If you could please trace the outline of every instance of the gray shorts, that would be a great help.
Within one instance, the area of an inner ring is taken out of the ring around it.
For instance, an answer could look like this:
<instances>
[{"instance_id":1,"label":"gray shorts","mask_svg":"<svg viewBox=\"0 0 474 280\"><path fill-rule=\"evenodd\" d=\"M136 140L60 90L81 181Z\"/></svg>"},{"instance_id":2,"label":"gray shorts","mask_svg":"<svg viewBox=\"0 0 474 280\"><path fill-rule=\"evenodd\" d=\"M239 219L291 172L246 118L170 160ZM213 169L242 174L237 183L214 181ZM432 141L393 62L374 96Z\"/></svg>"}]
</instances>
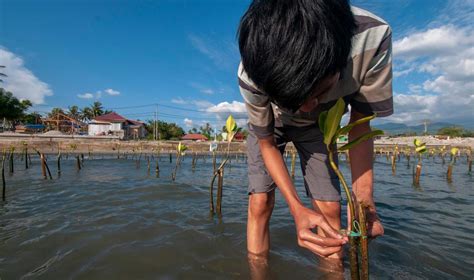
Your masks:
<instances>
[{"instance_id":1,"label":"gray shorts","mask_svg":"<svg viewBox=\"0 0 474 280\"><path fill-rule=\"evenodd\" d=\"M280 151L283 155L287 142L292 142L297 150L300 158L302 172L304 177L304 183L307 196L315 200L328 201L340 201L341 197L340 185L337 176L330 166L326 147L323 141L323 136L318 126L314 126L296 127L292 126L276 127L274 134L275 140ZM248 187L248 194L270 192L276 188L275 184L267 171L262 157L257 138L252 131L250 131L247 140L249 186ZM337 164L337 155L335 157L336 162Z\"/></svg>"}]
</instances>

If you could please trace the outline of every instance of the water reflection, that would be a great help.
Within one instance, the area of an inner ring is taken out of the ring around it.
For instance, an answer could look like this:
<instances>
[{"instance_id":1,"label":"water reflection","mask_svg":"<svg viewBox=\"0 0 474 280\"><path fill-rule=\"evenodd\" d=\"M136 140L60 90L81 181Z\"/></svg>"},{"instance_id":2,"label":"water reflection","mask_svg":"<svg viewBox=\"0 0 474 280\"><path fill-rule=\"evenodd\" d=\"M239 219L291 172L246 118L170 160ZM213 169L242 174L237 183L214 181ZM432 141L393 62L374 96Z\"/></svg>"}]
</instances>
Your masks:
<instances>
[{"instance_id":1,"label":"water reflection","mask_svg":"<svg viewBox=\"0 0 474 280\"><path fill-rule=\"evenodd\" d=\"M270 272L268 260L268 255L267 253L260 255L255 254L251 253L248 253L248 262L250 274L252 280L258 280L275 279L275 277L271 277Z\"/></svg>"},{"instance_id":2,"label":"water reflection","mask_svg":"<svg viewBox=\"0 0 474 280\"><path fill-rule=\"evenodd\" d=\"M250 275L250 280L258 280L279 279L278 275L272 270L270 264L269 260L268 253L256 255L258 254L248 253L247 257ZM342 260L338 259L334 259L318 257L318 263L313 267L315 268L314 275L315 279L344 280L344 268Z\"/></svg>"}]
</instances>

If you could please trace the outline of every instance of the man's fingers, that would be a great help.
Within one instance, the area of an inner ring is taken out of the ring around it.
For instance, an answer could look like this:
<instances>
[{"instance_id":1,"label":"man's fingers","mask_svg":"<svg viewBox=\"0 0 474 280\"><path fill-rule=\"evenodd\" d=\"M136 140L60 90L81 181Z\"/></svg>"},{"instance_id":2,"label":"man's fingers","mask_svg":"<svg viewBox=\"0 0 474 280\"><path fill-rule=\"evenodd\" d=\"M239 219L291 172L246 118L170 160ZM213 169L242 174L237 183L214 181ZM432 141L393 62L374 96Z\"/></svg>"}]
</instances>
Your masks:
<instances>
[{"instance_id":1,"label":"man's fingers","mask_svg":"<svg viewBox=\"0 0 474 280\"><path fill-rule=\"evenodd\" d=\"M308 249L314 253L321 256L326 257L338 252L343 248L341 246L337 247L323 247L319 246L307 241L302 241L303 248L304 247Z\"/></svg>"},{"instance_id":2,"label":"man's fingers","mask_svg":"<svg viewBox=\"0 0 474 280\"><path fill-rule=\"evenodd\" d=\"M314 233L311 230L307 229L306 230L302 230L299 234L300 239L306 242L312 243L320 246L329 247L339 247L347 242L344 239L340 238L336 238L324 237Z\"/></svg>"},{"instance_id":3,"label":"man's fingers","mask_svg":"<svg viewBox=\"0 0 474 280\"><path fill-rule=\"evenodd\" d=\"M327 237L333 238L335 239L344 240L346 241L342 235L334 229L324 220L324 221L319 224L318 226L326 233Z\"/></svg>"}]
</instances>

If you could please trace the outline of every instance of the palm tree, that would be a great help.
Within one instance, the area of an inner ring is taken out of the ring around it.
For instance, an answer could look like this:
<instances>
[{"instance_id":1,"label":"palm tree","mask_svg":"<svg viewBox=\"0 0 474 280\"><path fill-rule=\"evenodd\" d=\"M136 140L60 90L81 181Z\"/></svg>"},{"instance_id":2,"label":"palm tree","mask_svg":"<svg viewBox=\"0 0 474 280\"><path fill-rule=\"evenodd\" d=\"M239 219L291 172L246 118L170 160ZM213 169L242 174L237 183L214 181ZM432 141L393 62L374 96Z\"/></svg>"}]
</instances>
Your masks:
<instances>
[{"instance_id":1,"label":"palm tree","mask_svg":"<svg viewBox=\"0 0 474 280\"><path fill-rule=\"evenodd\" d=\"M48 118L55 119L57 119L58 118L58 114L65 114L63 110L64 109L58 108L53 108L49 114L48 112Z\"/></svg>"},{"instance_id":2,"label":"palm tree","mask_svg":"<svg viewBox=\"0 0 474 280\"><path fill-rule=\"evenodd\" d=\"M100 116L100 115L104 114L104 112L103 107L101 102L97 101L96 101L91 105L91 109L93 116L94 117Z\"/></svg>"},{"instance_id":3,"label":"palm tree","mask_svg":"<svg viewBox=\"0 0 474 280\"><path fill-rule=\"evenodd\" d=\"M78 106L74 105L68 107L68 111L67 115L72 118L78 120L82 119L80 111Z\"/></svg>"},{"instance_id":4,"label":"palm tree","mask_svg":"<svg viewBox=\"0 0 474 280\"><path fill-rule=\"evenodd\" d=\"M94 117L94 115L91 108L87 107L85 107L81 110L80 114L82 118L83 121L89 121L93 119Z\"/></svg>"}]
</instances>

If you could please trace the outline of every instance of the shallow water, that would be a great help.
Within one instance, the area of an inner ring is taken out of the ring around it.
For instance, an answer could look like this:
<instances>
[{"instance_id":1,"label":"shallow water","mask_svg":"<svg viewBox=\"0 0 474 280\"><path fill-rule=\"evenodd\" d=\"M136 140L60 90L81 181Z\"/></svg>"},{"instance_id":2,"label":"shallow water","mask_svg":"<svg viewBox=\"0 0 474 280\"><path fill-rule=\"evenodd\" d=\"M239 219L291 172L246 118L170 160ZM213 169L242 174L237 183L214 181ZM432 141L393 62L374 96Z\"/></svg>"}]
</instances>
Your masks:
<instances>
[{"instance_id":1,"label":"shallow water","mask_svg":"<svg viewBox=\"0 0 474 280\"><path fill-rule=\"evenodd\" d=\"M175 165L163 157L160 162L160 178L155 177L153 164L151 173L147 172L146 161L142 160L139 169L133 159L86 159L83 169L78 173L73 158L63 161L61 176L57 179L54 161L50 162L54 180L42 180L38 161L26 171L21 162L17 162L14 175L6 173L7 187L7 203L0 203L0 279L34 278L45 279L110 279L138 278L151 279L250 278L245 243L246 226L247 188L246 165L243 160L235 161L225 170L223 213L222 220L209 216L208 191L212 166L211 160L200 159L193 172L189 156L181 165L176 182L172 182L170 174ZM445 177L446 166L438 159L425 159L420 189L411 186L411 168L407 168L404 157L398 164L397 176L392 176L390 164L381 156L375 163L375 196L379 213L385 225L385 236L374 241L369 246L372 279L472 279L474 275L474 240L472 232L474 228L474 196L472 175L468 175L465 158L459 160L454 168L452 185L447 183ZM272 249L269 260L270 278L275 279L310 279L327 277L319 269L314 255L297 247L293 221L282 197L277 193L276 207L271 222ZM305 197L301 173L298 167L296 174L296 183L300 196ZM346 163L341 160L341 169L348 176ZM348 276L348 264L346 260L346 276Z\"/></svg>"}]
</instances>

